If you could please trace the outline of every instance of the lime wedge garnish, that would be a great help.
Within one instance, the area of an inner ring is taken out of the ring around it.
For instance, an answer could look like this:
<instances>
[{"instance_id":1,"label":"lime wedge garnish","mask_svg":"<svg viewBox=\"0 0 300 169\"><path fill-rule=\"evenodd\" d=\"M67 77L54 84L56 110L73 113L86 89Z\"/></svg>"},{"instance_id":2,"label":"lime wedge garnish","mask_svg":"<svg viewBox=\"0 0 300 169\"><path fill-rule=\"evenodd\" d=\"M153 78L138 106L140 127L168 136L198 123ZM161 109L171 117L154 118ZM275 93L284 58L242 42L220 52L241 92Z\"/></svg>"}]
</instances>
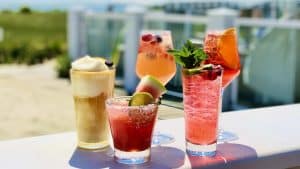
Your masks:
<instances>
[{"instance_id":1,"label":"lime wedge garnish","mask_svg":"<svg viewBox=\"0 0 300 169\"><path fill-rule=\"evenodd\" d=\"M150 93L144 92L138 92L134 94L129 102L129 106L137 106L150 104L154 102L154 99Z\"/></svg>"},{"instance_id":2,"label":"lime wedge garnish","mask_svg":"<svg viewBox=\"0 0 300 169\"><path fill-rule=\"evenodd\" d=\"M200 67L188 69L183 69L183 73L187 75L191 75L198 74L205 70L211 70L213 69L213 65L211 64L207 64L203 65Z\"/></svg>"}]
</instances>

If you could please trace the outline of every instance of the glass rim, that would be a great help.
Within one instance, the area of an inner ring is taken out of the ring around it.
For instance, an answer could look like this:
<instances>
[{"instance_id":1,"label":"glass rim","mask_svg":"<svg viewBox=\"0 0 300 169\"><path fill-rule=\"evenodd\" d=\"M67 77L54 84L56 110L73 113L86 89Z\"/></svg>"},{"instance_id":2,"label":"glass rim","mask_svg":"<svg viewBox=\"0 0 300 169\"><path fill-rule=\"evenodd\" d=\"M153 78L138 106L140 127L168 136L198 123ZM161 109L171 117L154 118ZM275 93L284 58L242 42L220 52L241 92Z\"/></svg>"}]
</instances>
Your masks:
<instances>
[{"instance_id":1,"label":"glass rim","mask_svg":"<svg viewBox=\"0 0 300 169\"><path fill-rule=\"evenodd\" d=\"M166 32L171 34L171 30L159 29L144 29L146 30L141 30L140 32L140 36L146 34L158 34L158 35L163 33L167 33Z\"/></svg>"},{"instance_id":2,"label":"glass rim","mask_svg":"<svg viewBox=\"0 0 300 169\"><path fill-rule=\"evenodd\" d=\"M70 67L70 72L79 72L83 73L92 74L101 73L110 71L114 71L117 69L114 67L108 67L110 68L105 70L99 71L90 71L82 70L78 70L71 68Z\"/></svg>"},{"instance_id":3,"label":"glass rim","mask_svg":"<svg viewBox=\"0 0 300 169\"><path fill-rule=\"evenodd\" d=\"M211 71L215 72L216 71L221 71L221 75L222 73L223 75L224 69L222 65L217 65L213 64L214 66L218 66L217 68L207 69L203 69L198 71L198 68L183 68L182 66L181 71L181 72L186 75L195 75L208 72ZM193 71L194 70L196 71Z\"/></svg>"},{"instance_id":4,"label":"glass rim","mask_svg":"<svg viewBox=\"0 0 300 169\"><path fill-rule=\"evenodd\" d=\"M153 103L152 103L145 105L133 106L125 105L113 104L117 102L116 100L120 100L121 102L121 100L129 99L133 96L116 96L118 97L114 97L106 99L106 102L105 100L106 105L118 107L116 108L124 108L131 109L144 108L152 106L157 106L159 105L158 101L156 101ZM126 100L128 101L130 100Z\"/></svg>"}]
</instances>

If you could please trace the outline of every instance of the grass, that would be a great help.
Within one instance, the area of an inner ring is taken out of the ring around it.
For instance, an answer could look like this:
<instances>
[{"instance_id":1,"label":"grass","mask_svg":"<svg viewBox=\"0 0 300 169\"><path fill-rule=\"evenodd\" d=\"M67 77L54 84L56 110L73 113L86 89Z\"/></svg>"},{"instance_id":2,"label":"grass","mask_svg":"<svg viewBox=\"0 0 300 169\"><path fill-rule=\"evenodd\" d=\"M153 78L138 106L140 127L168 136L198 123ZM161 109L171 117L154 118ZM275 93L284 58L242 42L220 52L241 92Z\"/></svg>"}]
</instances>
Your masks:
<instances>
[{"instance_id":1,"label":"grass","mask_svg":"<svg viewBox=\"0 0 300 169\"><path fill-rule=\"evenodd\" d=\"M39 12L35 12L30 14L12 13L0 13L0 27L4 28L5 33L4 36L4 41L1 43L10 42L21 42L19 41L33 42L58 41L66 43L66 13L60 12L45 12L41 13Z\"/></svg>"},{"instance_id":2,"label":"grass","mask_svg":"<svg viewBox=\"0 0 300 169\"><path fill-rule=\"evenodd\" d=\"M47 59L50 59L62 54L66 54L66 13L60 12L37 12L29 13L25 14L12 12L13 13L5 13L1 12L0 15L0 25L4 30L4 40L0 44L0 63L20 63L33 64L40 63Z\"/></svg>"}]
</instances>

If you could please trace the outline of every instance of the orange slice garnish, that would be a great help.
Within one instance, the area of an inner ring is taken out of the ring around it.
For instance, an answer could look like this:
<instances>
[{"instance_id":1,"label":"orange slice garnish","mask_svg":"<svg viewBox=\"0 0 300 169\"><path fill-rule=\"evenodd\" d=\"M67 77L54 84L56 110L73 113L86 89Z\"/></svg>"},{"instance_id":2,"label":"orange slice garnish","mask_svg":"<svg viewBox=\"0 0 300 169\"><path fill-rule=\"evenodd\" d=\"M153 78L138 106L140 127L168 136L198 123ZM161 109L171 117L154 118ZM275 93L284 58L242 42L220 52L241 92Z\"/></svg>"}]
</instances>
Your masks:
<instances>
[{"instance_id":1,"label":"orange slice garnish","mask_svg":"<svg viewBox=\"0 0 300 169\"><path fill-rule=\"evenodd\" d=\"M218 37L218 45L217 43L218 49L220 51L218 51L224 62L224 66L229 68L232 69L239 69L240 65L240 63L238 49L237 37L236 30L235 28L229 28L222 32Z\"/></svg>"},{"instance_id":2,"label":"orange slice garnish","mask_svg":"<svg viewBox=\"0 0 300 169\"><path fill-rule=\"evenodd\" d=\"M207 62L209 63L222 65L223 67L231 69L239 69L240 67L240 63L238 49L237 36L235 28L230 28L220 32L210 32L206 35L204 45L204 49L206 53L207 53L209 57Z\"/></svg>"}]
</instances>

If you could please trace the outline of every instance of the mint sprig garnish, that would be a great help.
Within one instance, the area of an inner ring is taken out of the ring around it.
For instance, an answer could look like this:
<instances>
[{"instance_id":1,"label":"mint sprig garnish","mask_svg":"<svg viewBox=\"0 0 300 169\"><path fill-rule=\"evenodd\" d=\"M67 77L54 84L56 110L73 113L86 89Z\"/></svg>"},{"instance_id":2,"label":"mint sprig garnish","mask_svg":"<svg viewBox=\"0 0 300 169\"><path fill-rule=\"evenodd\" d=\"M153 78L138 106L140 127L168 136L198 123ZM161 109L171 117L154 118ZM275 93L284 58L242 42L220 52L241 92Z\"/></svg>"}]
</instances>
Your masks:
<instances>
[{"instance_id":1,"label":"mint sprig garnish","mask_svg":"<svg viewBox=\"0 0 300 169\"><path fill-rule=\"evenodd\" d=\"M193 68L199 67L203 61L207 59L207 55L206 54L201 47L200 49L189 40L187 40L183 47L179 50L175 49L167 51L172 55L173 55L177 63L181 65L182 67L190 69Z\"/></svg>"}]
</instances>

